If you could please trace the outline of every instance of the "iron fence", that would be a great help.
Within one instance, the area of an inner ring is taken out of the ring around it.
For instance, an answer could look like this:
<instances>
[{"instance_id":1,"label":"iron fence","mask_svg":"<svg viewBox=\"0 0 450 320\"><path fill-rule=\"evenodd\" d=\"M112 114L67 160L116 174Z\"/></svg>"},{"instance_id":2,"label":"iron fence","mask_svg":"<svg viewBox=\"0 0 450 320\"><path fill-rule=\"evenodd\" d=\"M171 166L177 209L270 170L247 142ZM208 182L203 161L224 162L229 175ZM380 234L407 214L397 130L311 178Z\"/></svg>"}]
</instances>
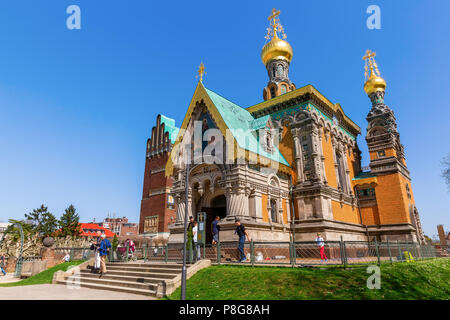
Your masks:
<instances>
[{"instance_id":1,"label":"iron fence","mask_svg":"<svg viewBox=\"0 0 450 320\"><path fill-rule=\"evenodd\" d=\"M54 249L55 255L54 259L57 261L61 261L65 260L66 256L68 256L70 261L77 260L89 260L89 259L94 257L94 251L89 248L77 247L64 247L60 248L56 248Z\"/></svg>"},{"instance_id":2,"label":"iron fence","mask_svg":"<svg viewBox=\"0 0 450 320\"><path fill-rule=\"evenodd\" d=\"M214 245L210 244L201 244L188 250L188 263L195 262L198 258L209 259L214 263L223 264L241 263L255 265L289 265L296 266L319 265L362 265L401 262L407 262L438 257L438 250L432 245L422 245L411 242L390 242L342 241L325 241L323 249L314 241L290 242L259 242L255 241L245 242L243 249L245 261L240 262L242 254L238 248L238 241L220 242ZM175 244L170 243L164 246L153 246L143 247L141 258L147 261L181 262L183 258L183 244L179 243Z\"/></svg>"}]
</instances>

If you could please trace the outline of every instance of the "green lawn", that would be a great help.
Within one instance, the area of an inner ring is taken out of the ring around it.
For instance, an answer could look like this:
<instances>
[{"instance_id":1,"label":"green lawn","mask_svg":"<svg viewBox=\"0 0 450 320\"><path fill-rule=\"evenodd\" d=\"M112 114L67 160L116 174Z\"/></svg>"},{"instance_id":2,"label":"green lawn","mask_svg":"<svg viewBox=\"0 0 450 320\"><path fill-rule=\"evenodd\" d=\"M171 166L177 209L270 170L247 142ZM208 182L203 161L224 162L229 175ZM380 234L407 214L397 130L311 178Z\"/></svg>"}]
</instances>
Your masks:
<instances>
[{"instance_id":1,"label":"green lawn","mask_svg":"<svg viewBox=\"0 0 450 320\"><path fill-rule=\"evenodd\" d=\"M430 260L406 263L382 264L381 269L381 288L371 290L366 287L367 279L371 274L366 273L366 267L355 267L349 270L341 268L293 268L271 267L232 266L212 266L200 271L187 281L186 297L191 300L215 300L224 299L249 300L326 299L343 299L347 300L372 299L450 299L450 259L434 259ZM179 287L168 299L179 299L180 295Z\"/></svg>"},{"instance_id":2,"label":"green lawn","mask_svg":"<svg viewBox=\"0 0 450 320\"><path fill-rule=\"evenodd\" d=\"M78 261L65 262L57 265L31 277L21 280L17 282L0 284L0 287L10 287L27 285L44 284L48 284L52 283L53 275L56 272L60 270L67 271L69 267L81 264L81 263L86 262L82 260Z\"/></svg>"}]
</instances>

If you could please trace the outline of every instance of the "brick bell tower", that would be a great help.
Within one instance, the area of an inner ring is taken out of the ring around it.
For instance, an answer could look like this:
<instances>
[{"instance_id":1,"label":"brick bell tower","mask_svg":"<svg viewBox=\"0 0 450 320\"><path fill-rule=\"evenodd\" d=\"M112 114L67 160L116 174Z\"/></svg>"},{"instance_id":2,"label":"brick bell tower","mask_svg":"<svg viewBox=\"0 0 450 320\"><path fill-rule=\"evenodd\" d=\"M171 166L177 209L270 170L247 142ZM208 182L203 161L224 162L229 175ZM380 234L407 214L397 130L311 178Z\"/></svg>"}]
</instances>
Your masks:
<instances>
[{"instance_id":1,"label":"brick bell tower","mask_svg":"<svg viewBox=\"0 0 450 320\"><path fill-rule=\"evenodd\" d=\"M175 139L179 129L175 125L175 121L162 115L157 115L156 124L152 129L151 138L147 140L146 156L143 189L143 193L141 203L139 230L139 234L153 234L157 233L163 237L168 239L168 225L176 221L176 205L172 198L169 194L172 187L172 177L165 177L165 167Z\"/></svg>"},{"instance_id":2,"label":"brick bell tower","mask_svg":"<svg viewBox=\"0 0 450 320\"><path fill-rule=\"evenodd\" d=\"M368 50L363 58L365 62L365 73L366 81L363 88L372 102L372 107L366 118L368 122L366 138L370 156L370 164L371 174L376 177L375 193L377 206L379 225L373 230L375 235L383 235L380 239L407 240L421 243L425 241L420 221L418 211L415 205L411 183L410 173L407 167L405 158L404 147L401 143L394 113L384 102L386 83L380 75L375 59L375 53Z\"/></svg>"},{"instance_id":3,"label":"brick bell tower","mask_svg":"<svg viewBox=\"0 0 450 320\"><path fill-rule=\"evenodd\" d=\"M289 68L293 55L293 50L289 43L285 41L286 35L280 22L278 16L281 12L273 9L272 14L268 19L270 22L270 27L266 36L266 39L270 41L264 45L261 54L262 61L266 67L269 77L269 81L267 85L263 90L263 97L265 101L296 89L295 85L289 80ZM283 40L279 38L279 32Z\"/></svg>"}]
</instances>

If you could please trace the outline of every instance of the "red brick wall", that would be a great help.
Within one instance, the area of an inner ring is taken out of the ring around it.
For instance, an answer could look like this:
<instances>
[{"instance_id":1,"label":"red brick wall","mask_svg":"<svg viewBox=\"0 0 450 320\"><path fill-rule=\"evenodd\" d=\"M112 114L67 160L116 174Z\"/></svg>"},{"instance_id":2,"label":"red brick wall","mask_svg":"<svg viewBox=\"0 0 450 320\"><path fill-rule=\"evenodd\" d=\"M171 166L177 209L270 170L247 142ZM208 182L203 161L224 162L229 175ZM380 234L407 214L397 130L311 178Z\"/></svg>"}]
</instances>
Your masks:
<instances>
[{"instance_id":1,"label":"red brick wall","mask_svg":"<svg viewBox=\"0 0 450 320\"><path fill-rule=\"evenodd\" d=\"M168 155L165 151L162 155L152 157L146 160L145 172L143 188L143 194L141 203L141 207L139 227L139 233L143 233L144 229L144 218L147 216L152 216L159 215L159 221L158 232L168 232L168 226L171 222L170 216L172 216L174 222L176 218L176 210L167 208L168 193L166 193L150 196L149 195L151 191L168 188L172 188L172 178L165 177L165 172L163 171L151 174L152 171L160 170L161 168L165 168L168 159Z\"/></svg>"}]
</instances>

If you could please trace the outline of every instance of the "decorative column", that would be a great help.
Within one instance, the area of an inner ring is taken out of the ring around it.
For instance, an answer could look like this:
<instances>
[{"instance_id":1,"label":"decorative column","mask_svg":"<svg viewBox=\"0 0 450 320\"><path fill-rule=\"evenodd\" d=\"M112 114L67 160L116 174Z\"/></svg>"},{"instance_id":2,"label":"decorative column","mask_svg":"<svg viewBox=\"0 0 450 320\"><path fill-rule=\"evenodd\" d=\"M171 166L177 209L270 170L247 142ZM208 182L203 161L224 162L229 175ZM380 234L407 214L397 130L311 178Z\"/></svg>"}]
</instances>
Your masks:
<instances>
[{"instance_id":1,"label":"decorative column","mask_svg":"<svg viewBox=\"0 0 450 320\"><path fill-rule=\"evenodd\" d=\"M178 223L180 223L184 222L185 212L185 203L184 196L182 196L178 194L175 198L176 200L177 207L176 218L176 222Z\"/></svg>"},{"instance_id":2,"label":"decorative column","mask_svg":"<svg viewBox=\"0 0 450 320\"><path fill-rule=\"evenodd\" d=\"M348 165L348 157L347 159L348 146L345 144L344 143L342 147L343 153L342 151L343 156L342 156L344 164L344 167L346 174L345 178L347 186L348 194L352 195L353 194L351 186L350 175L349 176L350 172Z\"/></svg>"},{"instance_id":3,"label":"decorative column","mask_svg":"<svg viewBox=\"0 0 450 320\"><path fill-rule=\"evenodd\" d=\"M297 170L297 182L301 184L304 180L303 173L303 162L301 146L300 144L299 131L298 129L292 129L293 138L294 140L295 158Z\"/></svg>"},{"instance_id":4,"label":"decorative column","mask_svg":"<svg viewBox=\"0 0 450 320\"><path fill-rule=\"evenodd\" d=\"M311 132L312 150L312 154L311 154L313 162L314 170L314 175L316 179L320 182L322 181L321 168L321 161L320 157L321 155L319 149L319 144L318 131L317 124L314 124L312 129Z\"/></svg>"},{"instance_id":5,"label":"decorative column","mask_svg":"<svg viewBox=\"0 0 450 320\"><path fill-rule=\"evenodd\" d=\"M320 159L322 174L322 183L327 184L326 173L325 169L325 165L324 160L325 162L325 157L323 153L323 143L322 136L324 132L324 128L323 127L319 127L319 134L318 138L319 142L319 151Z\"/></svg>"},{"instance_id":6,"label":"decorative column","mask_svg":"<svg viewBox=\"0 0 450 320\"><path fill-rule=\"evenodd\" d=\"M339 176L337 159L336 157L337 141L334 135L331 135L332 147L333 155L333 159L334 163L336 180L338 188L341 184Z\"/></svg>"}]
</instances>

